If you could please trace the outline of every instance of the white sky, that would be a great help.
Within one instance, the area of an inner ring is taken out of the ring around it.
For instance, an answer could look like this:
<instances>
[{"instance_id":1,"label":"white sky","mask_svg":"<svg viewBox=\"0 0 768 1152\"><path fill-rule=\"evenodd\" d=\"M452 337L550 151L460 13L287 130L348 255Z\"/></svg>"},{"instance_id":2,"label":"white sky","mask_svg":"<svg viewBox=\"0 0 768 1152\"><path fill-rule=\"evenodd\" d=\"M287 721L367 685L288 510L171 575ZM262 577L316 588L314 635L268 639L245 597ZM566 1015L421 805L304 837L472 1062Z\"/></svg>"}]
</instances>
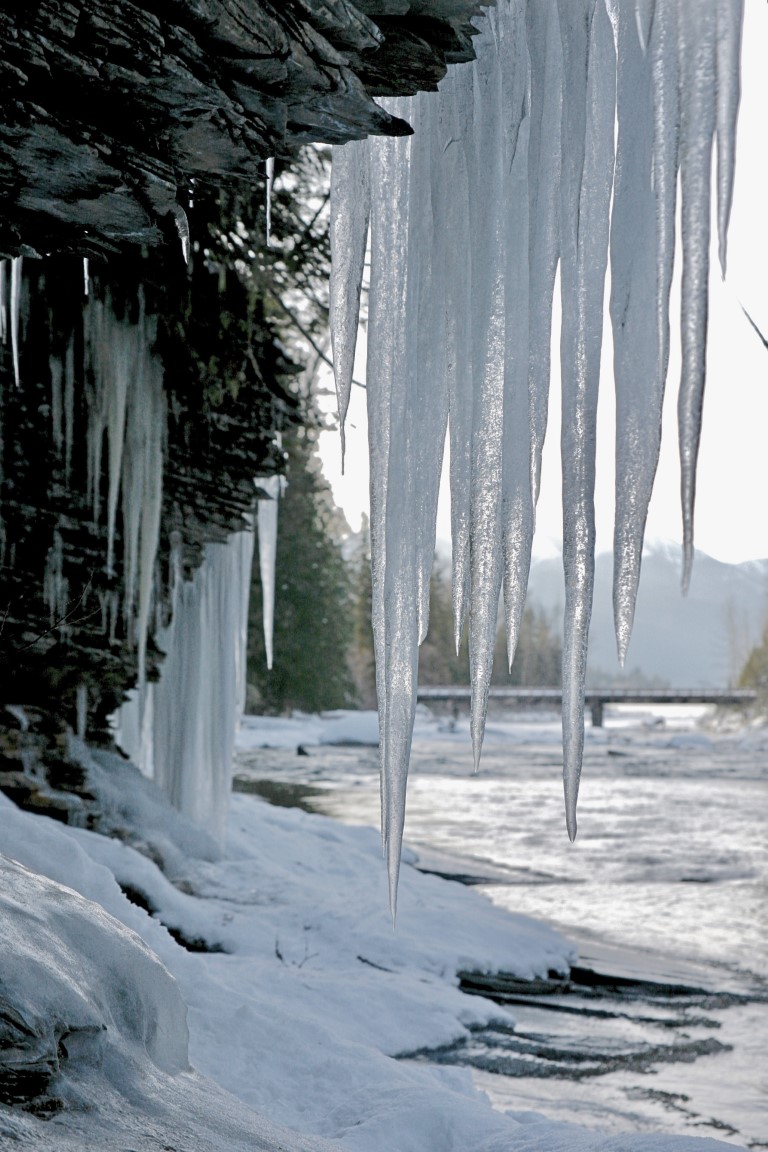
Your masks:
<instances>
[{"instance_id":1,"label":"white sky","mask_svg":"<svg viewBox=\"0 0 768 1152\"><path fill-rule=\"evenodd\" d=\"M720 560L734 562L768 556L768 353L742 314L741 303L768 336L768 159L766 149L768 110L768 72L765 53L768 45L768 6L761 0L746 0L742 68L742 100L739 119L735 198L731 222L727 280L722 284L714 245L711 266L708 373L698 474L695 530L696 546ZM649 514L646 541L681 540L676 408L680 361L678 339L679 275L674 286L671 310L673 342L667 388L661 458ZM341 477L338 433L322 434L320 448L325 472L353 530L359 528L361 514L368 511L367 429L364 390L355 386L347 424L346 476ZM534 552L542 556L559 550L561 537L559 442L560 388L556 334L553 348L550 417L545 448ZM599 417L596 503L598 551L611 548L614 492L614 420L611 336L606 311ZM438 539L450 541L449 500L445 484L438 519ZM364 381L364 340L358 350L356 378ZM717 241L713 220L713 246Z\"/></svg>"}]
</instances>

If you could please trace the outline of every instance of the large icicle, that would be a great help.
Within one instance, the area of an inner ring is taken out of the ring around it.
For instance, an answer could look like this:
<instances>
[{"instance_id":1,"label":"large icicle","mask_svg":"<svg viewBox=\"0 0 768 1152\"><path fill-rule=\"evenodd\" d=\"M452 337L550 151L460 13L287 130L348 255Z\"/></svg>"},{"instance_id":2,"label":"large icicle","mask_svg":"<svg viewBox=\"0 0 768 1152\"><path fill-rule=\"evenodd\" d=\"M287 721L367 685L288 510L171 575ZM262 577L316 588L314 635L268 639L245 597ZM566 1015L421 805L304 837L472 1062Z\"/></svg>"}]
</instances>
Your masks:
<instances>
[{"instance_id":1,"label":"large icicle","mask_svg":"<svg viewBox=\"0 0 768 1152\"><path fill-rule=\"evenodd\" d=\"M587 645L593 593L595 528L594 505L596 418L602 332L604 280L608 245L608 219L614 159L615 61L613 31L604 6L599 0L559 0L564 59L562 182L562 306L561 359L562 381L563 553L566 587L563 662L563 772L568 834L572 840L576 834L576 810L584 737L583 716Z\"/></svg>"},{"instance_id":2,"label":"large icicle","mask_svg":"<svg viewBox=\"0 0 768 1152\"><path fill-rule=\"evenodd\" d=\"M146 651L155 579L155 567L159 538L162 503L162 482L167 418L160 363L150 354L148 341L143 344L139 373L131 396L132 402L129 406L129 421L138 423L142 437L142 483L138 573L138 599L137 612L138 654L140 685L143 685L146 668Z\"/></svg>"},{"instance_id":3,"label":"large icicle","mask_svg":"<svg viewBox=\"0 0 768 1152\"><path fill-rule=\"evenodd\" d=\"M530 279L529 300L529 379L532 433L531 448L531 465L534 502L538 499L542 451L547 424L550 372L550 353L553 295L560 245L561 122L563 97L562 50L557 0L539 0L526 6L527 34L530 63L530 129L528 190L530 234L528 267Z\"/></svg>"},{"instance_id":4,"label":"large icicle","mask_svg":"<svg viewBox=\"0 0 768 1152\"><path fill-rule=\"evenodd\" d=\"M469 224L472 257L471 274L471 332L474 411L471 482L469 647L472 688L471 725L475 770L479 767L495 644L498 605L502 581L502 471L505 333L504 301L504 176L502 82L498 53L500 11L490 10L481 37L483 44L474 67L473 154L470 173L471 214Z\"/></svg>"},{"instance_id":5,"label":"large icicle","mask_svg":"<svg viewBox=\"0 0 768 1152\"><path fill-rule=\"evenodd\" d=\"M390 905L394 917L404 816L410 733L415 699L417 649L407 632L416 630L418 643L418 590L416 569L402 571L404 604L395 600L399 590L394 572L402 557L390 555L390 546L398 547L397 531L412 530L404 520L403 455L405 405L407 256L408 250L408 179L411 137L381 140L371 158L371 186L378 194L371 204L371 300L368 335L367 396L371 474L371 525L372 609L378 699L380 707L380 747L383 845L389 873ZM411 99L387 100L386 110L406 118L413 116Z\"/></svg>"},{"instance_id":6,"label":"large icicle","mask_svg":"<svg viewBox=\"0 0 768 1152\"><path fill-rule=\"evenodd\" d=\"M687 593L693 560L695 486L706 370L706 343L708 320L708 293L711 196L710 191L712 145L716 121L717 49L718 24L717 0L684 0L680 5L681 157L682 219L681 225L683 254L681 331L682 365L678 410L683 526L683 590Z\"/></svg>"},{"instance_id":7,"label":"large icicle","mask_svg":"<svg viewBox=\"0 0 768 1152\"><path fill-rule=\"evenodd\" d=\"M473 117L473 69L450 69L439 90L439 148L443 163L435 166L435 213L438 226L435 231L436 265L444 270L445 347L449 421L453 607L455 648L459 652L469 600L469 558L473 408L470 309L471 244L467 222L470 218L469 176L472 166L471 129Z\"/></svg>"},{"instance_id":8,"label":"large icicle","mask_svg":"<svg viewBox=\"0 0 768 1152\"><path fill-rule=\"evenodd\" d=\"M92 300L86 322L91 366L97 389L97 397L90 414L93 427L90 433L92 445L91 452L93 458L94 514L98 519L100 482L101 446L105 430L108 438L107 548L107 569L111 574L113 567L116 518L124 447L126 403L130 379L137 367L136 332L131 325L117 323L113 316L111 299L108 293L103 300Z\"/></svg>"},{"instance_id":9,"label":"large icicle","mask_svg":"<svg viewBox=\"0 0 768 1152\"><path fill-rule=\"evenodd\" d=\"M361 293L370 214L369 153L368 140L348 143L333 149L331 196L330 239L332 262L330 285L330 326L334 371L338 402L343 470L345 446L345 422L351 393L359 317Z\"/></svg>"},{"instance_id":10,"label":"large icicle","mask_svg":"<svg viewBox=\"0 0 768 1152\"><path fill-rule=\"evenodd\" d=\"M727 234L732 202L735 164L736 125L740 95L740 58L744 0L718 0L717 11L718 24L717 41L717 91L718 233L719 259L722 275L726 274L727 250Z\"/></svg>"},{"instance_id":11,"label":"large icicle","mask_svg":"<svg viewBox=\"0 0 768 1152\"><path fill-rule=\"evenodd\" d=\"M406 310L408 324L407 371L408 388L406 422L409 444L408 496L413 516L416 576L418 587L418 621L417 644L422 643L428 632L430 585L435 553L437 508L448 417L448 394L445 386L446 364L443 246L436 245L434 221L446 209L441 186L438 102L421 94L414 102L414 124L417 146L412 146L409 227L409 277Z\"/></svg>"},{"instance_id":12,"label":"large icicle","mask_svg":"<svg viewBox=\"0 0 768 1152\"><path fill-rule=\"evenodd\" d=\"M529 267L530 237L528 192L530 123L529 108L529 59L526 41L525 4L513 5L508 16L502 8L499 19L503 117L505 126L504 150L505 260L505 352L502 495L505 620L509 669L514 659L526 594L530 566L534 521L531 462L532 416L529 388Z\"/></svg>"},{"instance_id":13,"label":"large icicle","mask_svg":"<svg viewBox=\"0 0 768 1152\"><path fill-rule=\"evenodd\" d=\"M665 238L661 248L654 193L652 68L668 69L670 54L668 50L670 4L653 0L620 0L617 6L617 101L618 135L611 232L611 291L610 310L613 330L616 401L616 458L613 604L618 656L623 666L631 633L639 578L645 525L660 450L666 359L662 355L656 311L658 280L663 284L670 250ZM676 106L666 106L670 79L666 71L657 78L657 89L664 100L665 136L675 138ZM669 286L667 281L663 309L666 318ZM668 166L674 174L674 156ZM656 195L667 191L658 185ZM674 182L671 207L674 214Z\"/></svg>"},{"instance_id":14,"label":"large icicle","mask_svg":"<svg viewBox=\"0 0 768 1152\"><path fill-rule=\"evenodd\" d=\"M273 666L273 649L276 557L279 498L281 494L282 477L274 475L256 479L256 485L268 495L258 500L257 518L259 565L262 593L262 615L267 667L270 671Z\"/></svg>"}]
</instances>

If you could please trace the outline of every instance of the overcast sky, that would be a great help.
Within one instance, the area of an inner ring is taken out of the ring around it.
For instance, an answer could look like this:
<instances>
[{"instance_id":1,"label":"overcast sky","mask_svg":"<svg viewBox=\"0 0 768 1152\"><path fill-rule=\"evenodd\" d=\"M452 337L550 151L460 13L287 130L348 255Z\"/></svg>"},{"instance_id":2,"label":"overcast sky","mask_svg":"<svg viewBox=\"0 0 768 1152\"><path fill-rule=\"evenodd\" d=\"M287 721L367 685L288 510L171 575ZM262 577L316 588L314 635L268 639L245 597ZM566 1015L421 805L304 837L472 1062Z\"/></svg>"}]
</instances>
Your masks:
<instances>
[{"instance_id":1,"label":"overcast sky","mask_svg":"<svg viewBox=\"0 0 768 1152\"><path fill-rule=\"evenodd\" d=\"M708 375L698 476L695 531L697 547L719 559L734 562L768 555L768 352L741 313L743 304L768 336L768 161L766 154L768 7L762 0L746 0L742 77L743 88L739 124L735 198L730 232L728 275L723 285L713 247ZM675 277L672 307L673 344L668 380L661 459L648 521L646 540L681 540L676 411L680 343L676 338L679 313L679 276ZM368 476L364 390L354 387L347 428L347 466L345 478L340 476L338 434L326 434L320 439L324 469L353 529L358 529L362 512L367 510ZM611 548L614 494L612 344L606 323L599 419L596 505L599 550ZM541 556L560 549L561 525L559 446L559 371L555 354L548 430L534 552ZM450 535L448 500L442 498L437 535L447 542ZM364 355L358 357L356 377L364 380Z\"/></svg>"}]
</instances>

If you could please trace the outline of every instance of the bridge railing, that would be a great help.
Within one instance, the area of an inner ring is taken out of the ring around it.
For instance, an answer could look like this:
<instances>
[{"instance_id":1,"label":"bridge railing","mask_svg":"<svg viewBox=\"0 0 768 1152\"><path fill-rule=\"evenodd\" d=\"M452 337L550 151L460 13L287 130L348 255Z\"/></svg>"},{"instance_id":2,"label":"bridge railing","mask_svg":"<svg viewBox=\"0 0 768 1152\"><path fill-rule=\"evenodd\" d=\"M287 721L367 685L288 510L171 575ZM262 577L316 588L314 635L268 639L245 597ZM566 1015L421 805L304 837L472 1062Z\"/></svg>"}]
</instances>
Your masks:
<instances>
[{"instance_id":1,"label":"bridge railing","mask_svg":"<svg viewBox=\"0 0 768 1152\"><path fill-rule=\"evenodd\" d=\"M589 689L585 692L585 705L590 711L593 727L602 727L604 719L604 707L608 704L707 704L715 706L748 706L757 700L756 690L723 688L707 689L643 689L616 687ZM530 687L520 688L490 687L489 699L520 705L537 706L548 705L554 709L562 709L562 690L554 687ZM437 702L468 703L471 699L471 687L459 686L420 687L417 699L422 703Z\"/></svg>"}]
</instances>

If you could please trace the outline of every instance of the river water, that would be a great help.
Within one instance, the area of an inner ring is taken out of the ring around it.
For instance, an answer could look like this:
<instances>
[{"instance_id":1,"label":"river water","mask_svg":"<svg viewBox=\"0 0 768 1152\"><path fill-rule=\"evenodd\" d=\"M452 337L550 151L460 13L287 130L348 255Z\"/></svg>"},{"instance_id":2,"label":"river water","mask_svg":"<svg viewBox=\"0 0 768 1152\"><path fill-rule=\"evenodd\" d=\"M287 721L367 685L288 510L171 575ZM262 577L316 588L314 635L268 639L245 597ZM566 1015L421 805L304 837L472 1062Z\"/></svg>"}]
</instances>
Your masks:
<instances>
[{"instance_id":1,"label":"river water","mask_svg":"<svg viewBox=\"0 0 768 1152\"><path fill-rule=\"evenodd\" d=\"M511 1005L518 1023L512 1036L490 1031L461 1046L422 1058L472 1065L477 1082L500 1108L518 1112L534 1111L609 1131L660 1131L715 1136L746 1147L768 1147L768 734L756 729L717 730L701 723L701 708L648 709L608 708L604 729L587 729L577 839L570 844L564 829L559 722L555 717L490 717L480 774L472 775L467 719L419 717L411 764L405 838L418 857L417 866L472 883L499 906L549 921L575 941L586 977L567 988L553 987L534 997L509 988L498 997ZM305 756L287 750L239 754L240 787L271 779L278 791L296 789L306 805L348 823L379 824L377 752L371 747L307 747Z\"/></svg>"}]
</instances>

